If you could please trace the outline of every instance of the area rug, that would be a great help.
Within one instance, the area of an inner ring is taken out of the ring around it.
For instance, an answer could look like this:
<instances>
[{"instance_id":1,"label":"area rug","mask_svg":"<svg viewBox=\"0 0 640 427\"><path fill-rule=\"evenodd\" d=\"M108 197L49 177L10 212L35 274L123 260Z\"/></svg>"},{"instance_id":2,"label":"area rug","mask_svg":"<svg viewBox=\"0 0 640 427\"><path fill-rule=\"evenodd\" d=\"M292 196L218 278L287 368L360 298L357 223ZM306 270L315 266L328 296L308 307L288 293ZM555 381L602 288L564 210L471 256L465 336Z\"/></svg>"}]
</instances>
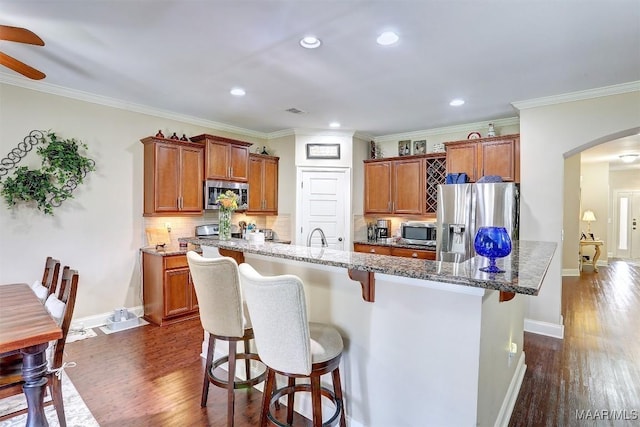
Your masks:
<instances>
[{"instance_id":1,"label":"area rug","mask_svg":"<svg viewBox=\"0 0 640 427\"><path fill-rule=\"evenodd\" d=\"M138 322L138 324L135 324L129 327L116 330L109 329L107 326L102 326L98 328L104 333L107 334L111 334L126 330L127 330L131 329L150 324L145 320L139 317Z\"/></svg>"},{"instance_id":2,"label":"area rug","mask_svg":"<svg viewBox=\"0 0 640 427\"><path fill-rule=\"evenodd\" d=\"M82 340L93 337L97 336L96 332L91 329L70 329L67 335L66 343L69 343Z\"/></svg>"},{"instance_id":3,"label":"area rug","mask_svg":"<svg viewBox=\"0 0 640 427\"><path fill-rule=\"evenodd\" d=\"M64 404L66 422L68 427L99 427L99 425L82 399L73 384L63 371L62 384L62 389ZM26 407L26 401L23 394L22 394L0 400L0 416ZM27 414L23 414L0 422L0 427L22 427L26 425ZM54 406L50 405L45 407L45 414L50 427L59 427L59 423ZM45 398L45 402L50 400L48 393Z\"/></svg>"}]
</instances>

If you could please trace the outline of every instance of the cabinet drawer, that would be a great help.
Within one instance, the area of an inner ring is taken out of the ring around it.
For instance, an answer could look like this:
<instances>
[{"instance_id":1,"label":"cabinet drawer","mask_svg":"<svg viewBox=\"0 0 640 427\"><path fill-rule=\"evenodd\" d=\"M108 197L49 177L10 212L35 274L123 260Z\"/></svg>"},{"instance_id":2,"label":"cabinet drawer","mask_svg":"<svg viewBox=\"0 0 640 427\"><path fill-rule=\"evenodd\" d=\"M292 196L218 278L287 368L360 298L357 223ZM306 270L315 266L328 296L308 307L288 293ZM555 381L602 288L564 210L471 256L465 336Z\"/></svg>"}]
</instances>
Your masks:
<instances>
[{"instance_id":1,"label":"cabinet drawer","mask_svg":"<svg viewBox=\"0 0 640 427\"><path fill-rule=\"evenodd\" d=\"M412 249L406 248L391 248L391 255L412 258L422 259L435 260L436 256L435 255L435 251L419 250Z\"/></svg>"},{"instance_id":2,"label":"cabinet drawer","mask_svg":"<svg viewBox=\"0 0 640 427\"><path fill-rule=\"evenodd\" d=\"M188 267L188 263L186 255L178 255L174 256L168 256L164 257L165 266L163 267L166 269L171 269Z\"/></svg>"},{"instance_id":3,"label":"cabinet drawer","mask_svg":"<svg viewBox=\"0 0 640 427\"><path fill-rule=\"evenodd\" d=\"M391 248L383 246L372 245L358 244L354 244L354 252L362 252L379 254L386 255L391 255Z\"/></svg>"}]
</instances>

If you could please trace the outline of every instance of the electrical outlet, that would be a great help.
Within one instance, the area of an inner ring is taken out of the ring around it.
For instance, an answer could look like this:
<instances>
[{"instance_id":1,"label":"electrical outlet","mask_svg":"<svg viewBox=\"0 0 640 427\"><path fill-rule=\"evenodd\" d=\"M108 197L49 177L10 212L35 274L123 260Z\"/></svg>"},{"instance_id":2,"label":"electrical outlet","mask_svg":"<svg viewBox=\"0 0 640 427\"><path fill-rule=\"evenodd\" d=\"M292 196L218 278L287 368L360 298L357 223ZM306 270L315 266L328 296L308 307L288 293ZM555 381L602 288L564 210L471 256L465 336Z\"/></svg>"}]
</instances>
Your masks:
<instances>
[{"instance_id":1,"label":"electrical outlet","mask_svg":"<svg viewBox=\"0 0 640 427\"><path fill-rule=\"evenodd\" d=\"M165 226L168 232L171 232L171 223L167 223L169 222L165 223Z\"/></svg>"}]
</instances>

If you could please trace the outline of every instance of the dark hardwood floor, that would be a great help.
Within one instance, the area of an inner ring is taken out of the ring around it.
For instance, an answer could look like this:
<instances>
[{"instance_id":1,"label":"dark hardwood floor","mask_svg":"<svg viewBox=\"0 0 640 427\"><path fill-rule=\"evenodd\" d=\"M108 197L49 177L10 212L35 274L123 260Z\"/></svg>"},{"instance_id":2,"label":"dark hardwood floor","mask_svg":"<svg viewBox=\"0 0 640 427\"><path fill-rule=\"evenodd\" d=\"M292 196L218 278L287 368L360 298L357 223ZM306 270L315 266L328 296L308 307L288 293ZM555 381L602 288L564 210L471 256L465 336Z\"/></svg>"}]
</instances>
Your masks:
<instances>
[{"instance_id":1,"label":"dark hardwood floor","mask_svg":"<svg viewBox=\"0 0 640 427\"><path fill-rule=\"evenodd\" d=\"M565 340L526 333L524 347L528 369L509 426L640 425L640 341L640 268L618 260L610 260L610 265L599 269L599 273L583 273L581 277L564 278L562 311L565 324ZM203 369L203 362L199 354L203 335L199 320L192 320L161 328L149 325L107 336L96 328L98 336L67 345L66 361L76 361L78 366L66 371L79 392L101 426L226 426L226 393L211 385L207 408L199 406ZM261 392L242 390L236 392L236 427L258 426ZM602 411L628 418L636 416L636 420L609 421ZM299 425L311 425L298 416ZM402 394L395 397L397 404L401 404ZM580 411L584 419L579 420L576 411ZM417 419L415 426L422 426Z\"/></svg>"},{"instance_id":2,"label":"dark hardwood floor","mask_svg":"<svg viewBox=\"0 0 640 427\"><path fill-rule=\"evenodd\" d=\"M640 266L630 264L620 260L610 259L608 267L600 267L598 272L583 272L580 277L568 277L563 279L562 313L564 317L565 335L563 340L525 333L524 349L526 356L527 371L511 419L510 426L531 426L640 425Z\"/></svg>"}]
</instances>

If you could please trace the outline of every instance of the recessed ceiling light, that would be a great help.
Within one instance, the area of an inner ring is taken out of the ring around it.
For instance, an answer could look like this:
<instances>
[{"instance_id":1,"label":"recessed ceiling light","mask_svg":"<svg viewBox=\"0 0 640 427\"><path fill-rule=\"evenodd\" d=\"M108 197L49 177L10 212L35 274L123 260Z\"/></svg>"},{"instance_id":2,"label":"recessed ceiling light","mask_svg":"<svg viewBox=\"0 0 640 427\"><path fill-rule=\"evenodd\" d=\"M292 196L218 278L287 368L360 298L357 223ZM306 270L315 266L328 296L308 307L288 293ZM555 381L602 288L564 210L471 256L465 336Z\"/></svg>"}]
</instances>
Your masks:
<instances>
[{"instance_id":1,"label":"recessed ceiling light","mask_svg":"<svg viewBox=\"0 0 640 427\"><path fill-rule=\"evenodd\" d=\"M313 49L318 47L321 45L321 41L317 38L314 36L306 36L300 40L300 45L305 48L309 49Z\"/></svg>"},{"instance_id":2,"label":"recessed ceiling light","mask_svg":"<svg viewBox=\"0 0 640 427\"><path fill-rule=\"evenodd\" d=\"M620 155L619 158L625 163L631 163L635 161L639 156L639 154L623 154L625 155Z\"/></svg>"},{"instance_id":3,"label":"recessed ceiling light","mask_svg":"<svg viewBox=\"0 0 640 427\"><path fill-rule=\"evenodd\" d=\"M244 89L240 88L236 87L238 88L233 88L229 91L232 95L240 97L245 95L246 93Z\"/></svg>"},{"instance_id":4,"label":"recessed ceiling light","mask_svg":"<svg viewBox=\"0 0 640 427\"><path fill-rule=\"evenodd\" d=\"M376 40L378 44L385 46L391 45L395 43L399 40L399 36L394 32L390 31L386 31L379 35L377 39Z\"/></svg>"},{"instance_id":5,"label":"recessed ceiling light","mask_svg":"<svg viewBox=\"0 0 640 427\"><path fill-rule=\"evenodd\" d=\"M342 125L338 122L332 122L328 125L332 128L338 128Z\"/></svg>"},{"instance_id":6,"label":"recessed ceiling light","mask_svg":"<svg viewBox=\"0 0 640 427\"><path fill-rule=\"evenodd\" d=\"M450 101L449 105L452 106L460 106L466 103L465 102L463 99L455 99L451 101Z\"/></svg>"}]
</instances>

